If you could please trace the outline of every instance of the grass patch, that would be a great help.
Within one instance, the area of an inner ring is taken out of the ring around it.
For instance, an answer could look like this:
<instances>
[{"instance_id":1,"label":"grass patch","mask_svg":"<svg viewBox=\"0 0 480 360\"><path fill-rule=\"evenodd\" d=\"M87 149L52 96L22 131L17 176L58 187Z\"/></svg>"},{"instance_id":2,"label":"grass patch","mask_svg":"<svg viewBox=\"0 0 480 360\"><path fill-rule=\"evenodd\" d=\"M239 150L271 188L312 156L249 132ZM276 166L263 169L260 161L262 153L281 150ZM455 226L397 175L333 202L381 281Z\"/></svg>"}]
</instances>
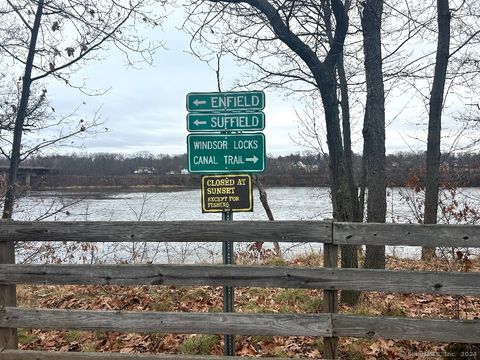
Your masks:
<instances>
[{"instance_id":1,"label":"grass patch","mask_svg":"<svg viewBox=\"0 0 480 360\"><path fill-rule=\"evenodd\" d=\"M85 352L95 352L97 349L98 344L95 342L89 342L82 344L82 351Z\"/></svg>"},{"instance_id":2,"label":"grass patch","mask_svg":"<svg viewBox=\"0 0 480 360\"><path fill-rule=\"evenodd\" d=\"M274 310L271 308L259 305L257 303L251 302L253 303L248 303L241 307L239 310L242 310L243 312L250 313L274 313Z\"/></svg>"},{"instance_id":3,"label":"grass patch","mask_svg":"<svg viewBox=\"0 0 480 360\"><path fill-rule=\"evenodd\" d=\"M316 349L322 353L324 352L324 340L321 338L315 338L315 339L312 346L313 346L314 349Z\"/></svg>"},{"instance_id":4,"label":"grass patch","mask_svg":"<svg viewBox=\"0 0 480 360\"><path fill-rule=\"evenodd\" d=\"M174 304L174 300L173 302L172 299L167 298L165 299L158 299L157 302L156 302L149 304L149 307L154 311L160 312L164 312L173 311Z\"/></svg>"},{"instance_id":5,"label":"grass patch","mask_svg":"<svg viewBox=\"0 0 480 360\"><path fill-rule=\"evenodd\" d=\"M317 296L318 297L310 297L309 300L302 304L301 307L302 310L307 313L318 313L323 312L323 300L321 297Z\"/></svg>"},{"instance_id":6,"label":"grass patch","mask_svg":"<svg viewBox=\"0 0 480 360\"><path fill-rule=\"evenodd\" d=\"M277 303L282 303L290 305L295 305L296 303L307 302L310 300L310 297L304 289L283 289L278 291L278 293L274 296L273 300Z\"/></svg>"},{"instance_id":7,"label":"grass patch","mask_svg":"<svg viewBox=\"0 0 480 360\"><path fill-rule=\"evenodd\" d=\"M270 295L270 291L266 288L252 287L248 288L247 288L246 292L251 296L263 297L267 297Z\"/></svg>"},{"instance_id":8,"label":"grass patch","mask_svg":"<svg viewBox=\"0 0 480 360\"><path fill-rule=\"evenodd\" d=\"M210 313L219 313L223 312L223 308L216 306L214 306L208 309L209 314Z\"/></svg>"},{"instance_id":9,"label":"grass patch","mask_svg":"<svg viewBox=\"0 0 480 360\"><path fill-rule=\"evenodd\" d=\"M358 315L363 315L367 316L371 315L375 315L371 306L371 304L370 304L365 301L363 301L352 308L349 314Z\"/></svg>"},{"instance_id":10,"label":"grass patch","mask_svg":"<svg viewBox=\"0 0 480 360\"><path fill-rule=\"evenodd\" d=\"M198 355L207 355L211 353L215 347L220 344L220 337L217 335L195 335L189 338L188 338L181 343L178 349L179 354Z\"/></svg>"},{"instance_id":11,"label":"grass patch","mask_svg":"<svg viewBox=\"0 0 480 360\"><path fill-rule=\"evenodd\" d=\"M34 343L39 340L38 336L32 333L32 330L24 329L18 329L18 340L21 345L30 344Z\"/></svg>"},{"instance_id":12,"label":"grass patch","mask_svg":"<svg viewBox=\"0 0 480 360\"><path fill-rule=\"evenodd\" d=\"M190 300L205 300L209 298L209 294L205 289L201 288L193 288L183 294L181 298L181 300L187 301Z\"/></svg>"},{"instance_id":13,"label":"grass patch","mask_svg":"<svg viewBox=\"0 0 480 360\"><path fill-rule=\"evenodd\" d=\"M307 290L303 289L279 289L276 295L274 295L273 300L277 306L277 310L282 313L291 312L315 312L320 303L320 308L322 308L322 300L311 296Z\"/></svg>"},{"instance_id":14,"label":"grass patch","mask_svg":"<svg viewBox=\"0 0 480 360\"><path fill-rule=\"evenodd\" d=\"M364 360L366 359L364 354L360 351L362 350L355 349L351 347L350 348L347 352L347 358L351 360Z\"/></svg>"},{"instance_id":15,"label":"grass patch","mask_svg":"<svg viewBox=\"0 0 480 360\"><path fill-rule=\"evenodd\" d=\"M76 342L80 342L84 335L84 332L82 331L74 330L64 331L64 335L63 337L65 342L69 343Z\"/></svg>"},{"instance_id":16,"label":"grass patch","mask_svg":"<svg viewBox=\"0 0 480 360\"><path fill-rule=\"evenodd\" d=\"M257 335L255 335L250 337L250 339L253 344L257 344L261 342L266 343L273 342L274 339L273 336Z\"/></svg>"},{"instance_id":17,"label":"grass patch","mask_svg":"<svg viewBox=\"0 0 480 360\"><path fill-rule=\"evenodd\" d=\"M277 348L273 351L273 355L274 357L283 358L289 358L289 356L285 350L281 348Z\"/></svg>"},{"instance_id":18,"label":"grass patch","mask_svg":"<svg viewBox=\"0 0 480 360\"><path fill-rule=\"evenodd\" d=\"M348 345L346 352L346 358L350 360L364 360L366 359L366 355L365 355L368 351L369 347L374 343L370 340L364 339L360 339L360 340L353 342L352 343Z\"/></svg>"},{"instance_id":19,"label":"grass patch","mask_svg":"<svg viewBox=\"0 0 480 360\"><path fill-rule=\"evenodd\" d=\"M386 309L384 309L381 313L382 316L393 317L406 317L407 315L405 311L399 308L393 307L392 308L391 304L388 304Z\"/></svg>"}]
</instances>

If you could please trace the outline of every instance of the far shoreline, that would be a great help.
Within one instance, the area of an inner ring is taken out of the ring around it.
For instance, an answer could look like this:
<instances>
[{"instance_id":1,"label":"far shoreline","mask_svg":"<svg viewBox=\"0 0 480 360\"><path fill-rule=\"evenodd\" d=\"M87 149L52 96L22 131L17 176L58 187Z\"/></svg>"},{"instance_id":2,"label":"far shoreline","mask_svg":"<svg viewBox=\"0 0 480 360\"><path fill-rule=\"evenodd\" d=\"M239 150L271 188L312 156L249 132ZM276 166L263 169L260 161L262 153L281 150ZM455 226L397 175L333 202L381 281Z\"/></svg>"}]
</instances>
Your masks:
<instances>
[{"instance_id":1,"label":"far shoreline","mask_svg":"<svg viewBox=\"0 0 480 360\"><path fill-rule=\"evenodd\" d=\"M103 186L102 185L98 186L94 185L95 186L68 186L48 187L44 187L31 189L31 191L38 192L50 192L54 191L63 192L77 192L81 193L88 192L122 192L126 191L131 192L167 192L178 191L193 190L197 188L196 186L182 185L139 185L125 186L121 185Z\"/></svg>"}]
</instances>

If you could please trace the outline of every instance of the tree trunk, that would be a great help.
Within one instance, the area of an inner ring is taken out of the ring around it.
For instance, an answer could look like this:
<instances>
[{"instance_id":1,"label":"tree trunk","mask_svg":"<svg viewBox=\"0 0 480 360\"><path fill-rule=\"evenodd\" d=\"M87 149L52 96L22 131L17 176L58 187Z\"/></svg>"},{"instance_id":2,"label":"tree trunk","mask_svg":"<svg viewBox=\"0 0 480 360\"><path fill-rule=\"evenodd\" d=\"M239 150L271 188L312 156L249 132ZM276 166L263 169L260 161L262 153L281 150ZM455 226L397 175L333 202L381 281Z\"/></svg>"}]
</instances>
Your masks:
<instances>
[{"instance_id":1,"label":"tree trunk","mask_svg":"<svg viewBox=\"0 0 480 360\"><path fill-rule=\"evenodd\" d=\"M6 183L5 201L2 219L11 219L15 200L15 186L21 154L21 144L24 124L30 95L31 77L36 48L36 44L40 26L44 3L44 0L39 0L31 33L31 37L24 75L22 81L22 92L15 122L14 133L9 171ZM18 340L17 329L0 329L0 347L15 349L18 347ZM0 288L0 306L16 306L16 289L15 285L2 285ZM15 250L13 242L4 242L0 244L0 263L15 263Z\"/></svg>"},{"instance_id":2,"label":"tree trunk","mask_svg":"<svg viewBox=\"0 0 480 360\"><path fill-rule=\"evenodd\" d=\"M25 70L22 82L22 89L20 101L16 116L11 156L10 161L9 173L7 178L3 217L8 219L12 217L13 209L15 198L15 186L21 155L21 144L24 124L27 113L29 99L33 65L36 50L36 46L43 10L44 0L39 0L33 26L31 30L31 37L27 59L25 65Z\"/></svg>"},{"instance_id":3,"label":"tree trunk","mask_svg":"<svg viewBox=\"0 0 480 360\"><path fill-rule=\"evenodd\" d=\"M436 60L434 76L429 107L429 119L427 145L426 164L425 199L425 203L424 224L433 224L437 223L439 183L440 150L441 128L441 119L444 96L444 92L449 55L450 39L450 21L451 17L450 13L448 0L437 0L437 11L438 33ZM435 247L422 247L422 260L429 260L435 257Z\"/></svg>"},{"instance_id":4,"label":"tree trunk","mask_svg":"<svg viewBox=\"0 0 480 360\"><path fill-rule=\"evenodd\" d=\"M351 143L350 108L348 90L348 85L345 72L343 54L343 52L337 64L338 82L341 98L340 107L342 111L342 122L343 142L345 165L345 171L347 179L349 196L353 205L353 215L354 219L351 221L356 221L360 222L363 221L359 207L357 186L354 179L353 168L353 155Z\"/></svg>"},{"instance_id":5,"label":"tree trunk","mask_svg":"<svg viewBox=\"0 0 480 360\"><path fill-rule=\"evenodd\" d=\"M324 108L327 131L327 143L329 151L330 186L332 199L333 211L333 216L336 221L355 221L357 202L356 194L352 194L350 186L353 178L349 181L347 174L353 176L353 172L346 171L346 164L344 155L344 151L350 151L352 150L343 148L340 124L338 113L338 100L336 92L336 79L335 68L331 67L325 72L323 77L316 82L320 84L321 94ZM347 268L358 268L358 260L357 247L353 245L343 245L341 248L341 266ZM341 296L341 301L351 305L356 304L359 299L359 292L353 291L342 291Z\"/></svg>"},{"instance_id":6,"label":"tree trunk","mask_svg":"<svg viewBox=\"0 0 480 360\"><path fill-rule=\"evenodd\" d=\"M257 186L259 192L259 196L260 200L269 220L270 221L274 221L274 217L268 202L267 195L265 188L263 186L262 182L258 179L258 175L255 175L254 180L254 181ZM275 255L278 257L282 257L281 249L278 241L273 243L274 247ZM257 246L260 247L264 243L257 242Z\"/></svg>"},{"instance_id":7,"label":"tree trunk","mask_svg":"<svg viewBox=\"0 0 480 360\"><path fill-rule=\"evenodd\" d=\"M343 54L343 52L337 64L338 82L341 98L340 107L342 111L342 124L345 171L346 180L348 185L348 194L352 208L353 213L349 215L354 217L350 221L361 222L363 217L360 209L360 205L358 197L357 187L354 180L353 169L353 161L351 147L350 116L350 110L348 90L348 85L345 72ZM341 267L358 267L358 253L359 247L355 245L348 245L346 246L341 246L342 261L341 262ZM351 305L357 304L360 298L360 292L353 290L345 290L341 292L341 302Z\"/></svg>"},{"instance_id":8,"label":"tree trunk","mask_svg":"<svg viewBox=\"0 0 480 360\"><path fill-rule=\"evenodd\" d=\"M385 96L382 69L381 36L381 21L383 10L383 0L367 0L364 4L362 23L367 94L363 133L364 142L363 151L363 159L366 172L366 186L368 190L367 213L367 222L385 223L386 218L386 185L385 164L386 160L385 149L385 107L384 100ZM385 269L385 246L379 246L367 245L364 267L368 268Z\"/></svg>"}]
</instances>

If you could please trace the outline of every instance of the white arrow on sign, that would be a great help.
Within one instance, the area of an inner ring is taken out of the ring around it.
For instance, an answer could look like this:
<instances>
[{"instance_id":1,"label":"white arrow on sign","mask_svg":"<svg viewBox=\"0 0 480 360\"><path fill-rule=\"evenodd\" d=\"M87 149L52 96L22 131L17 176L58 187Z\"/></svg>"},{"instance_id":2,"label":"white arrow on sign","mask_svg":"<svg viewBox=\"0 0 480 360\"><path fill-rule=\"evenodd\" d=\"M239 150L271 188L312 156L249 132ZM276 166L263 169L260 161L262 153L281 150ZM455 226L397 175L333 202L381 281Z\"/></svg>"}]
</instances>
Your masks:
<instances>
[{"instance_id":1,"label":"white arrow on sign","mask_svg":"<svg viewBox=\"0 0 480 360\"><path fill-rule=\"evenodd\" d=\"M202 125L206 125L207 123L206 121L202 121L197 119L193 122L196 126Z\"/></svg>"},{"instance_id":2,"label":"white arrow on sign","mask_svg":"<svg viewBox=\"0 0 480 360\"><path fill-rule=\"evenodd\" d=\"M255 163L254 164L259 160L254 154L254 156L250 158L246 158L245 160L251 162Z\"/></svg>"},{"instance_id":3,"label":"white arrow on sign","mask_svg":"<svg viewBox=\"0 0 480 360\"><path fill-rule=\"evenodd\" d=\"M206 104L206 101L204 100L195 99L193 102L193 103L195 106L204 105Z\"/></svg>"}]
</instances>

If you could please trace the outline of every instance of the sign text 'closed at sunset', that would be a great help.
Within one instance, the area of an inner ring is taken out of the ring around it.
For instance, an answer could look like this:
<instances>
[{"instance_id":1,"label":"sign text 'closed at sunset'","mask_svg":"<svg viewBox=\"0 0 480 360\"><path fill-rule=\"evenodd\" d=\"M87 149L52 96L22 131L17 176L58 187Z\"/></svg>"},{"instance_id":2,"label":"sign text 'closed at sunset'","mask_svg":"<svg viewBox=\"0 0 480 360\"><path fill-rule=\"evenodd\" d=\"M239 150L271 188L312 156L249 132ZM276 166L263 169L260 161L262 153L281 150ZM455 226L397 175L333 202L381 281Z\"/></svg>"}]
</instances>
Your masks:
<instances>
[{"instance_id":1,"label":"sign text 'closed at sunset'","mask_svg":"<svg viewBox=\"0 0 480 360\"><path fill-rule=\"evenodd\" d=\"M207 175L202 177L202 212L244 212L253 211L252 183L251 176L244 174L240 175Z\"/></svg>"}]
</instances>

